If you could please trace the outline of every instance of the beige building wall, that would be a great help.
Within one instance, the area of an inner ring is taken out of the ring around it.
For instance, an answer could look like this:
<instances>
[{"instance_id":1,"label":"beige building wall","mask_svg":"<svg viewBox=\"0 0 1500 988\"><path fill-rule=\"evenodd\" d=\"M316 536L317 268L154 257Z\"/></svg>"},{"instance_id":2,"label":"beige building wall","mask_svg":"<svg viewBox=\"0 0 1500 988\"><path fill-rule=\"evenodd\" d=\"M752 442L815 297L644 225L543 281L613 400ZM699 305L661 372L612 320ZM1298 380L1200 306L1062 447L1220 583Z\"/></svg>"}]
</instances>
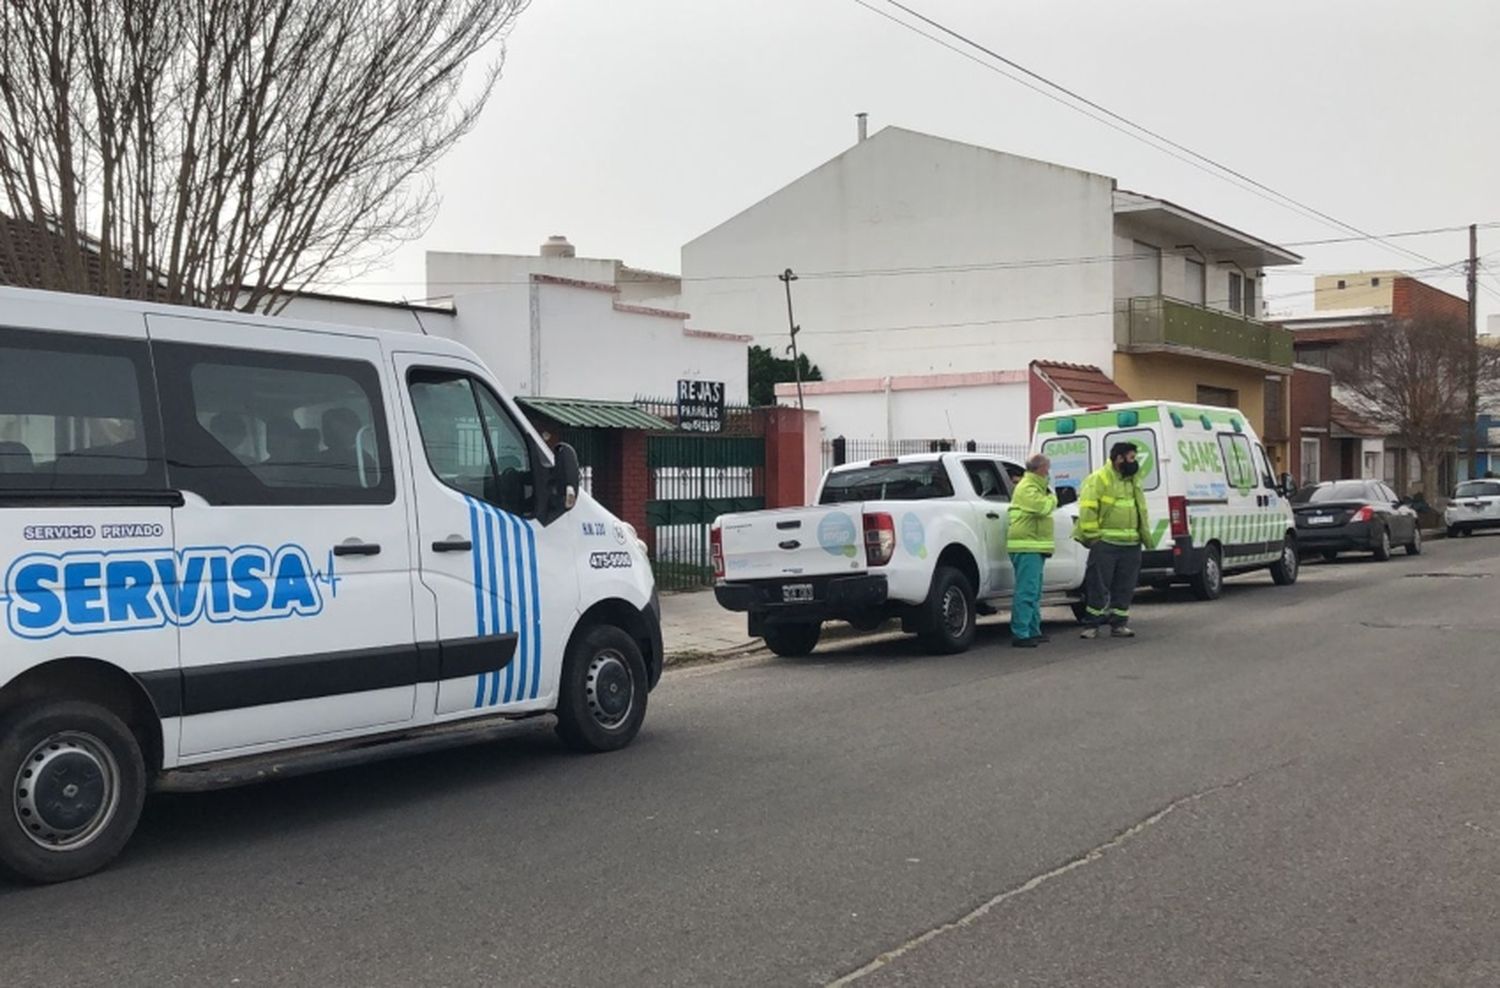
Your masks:
<instances>
[{"instance_id":1,"label":"beige building wall","mask_svg":"<svg viewBox=\"0 0 1500 988\"><path fill-rule=\"evenodd\" d=\"M1315 280L1314 309L1318 311L1375 308L1390 310L1393 306L1395 279L1402 276L1400 272L1388 271L1376 271L1317 276Z\"/></svg>"}]
</instances>

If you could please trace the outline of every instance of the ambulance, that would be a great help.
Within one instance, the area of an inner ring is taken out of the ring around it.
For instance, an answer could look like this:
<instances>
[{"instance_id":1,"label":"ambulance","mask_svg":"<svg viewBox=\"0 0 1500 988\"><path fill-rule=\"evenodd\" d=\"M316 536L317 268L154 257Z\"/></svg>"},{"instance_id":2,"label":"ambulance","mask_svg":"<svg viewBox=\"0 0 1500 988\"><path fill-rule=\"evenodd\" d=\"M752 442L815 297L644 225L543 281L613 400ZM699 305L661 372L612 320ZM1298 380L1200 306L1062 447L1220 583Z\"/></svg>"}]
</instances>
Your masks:
<instances>
[{"instance_id":1,"label":"ambulance","mask_svg":"<svg viewBox=\"0 0 1500 988\"><path fill-rule=\"evenodd\" d=\"M1290 502L1293 486L1290 475L1276 476L1263 444L1245 415L1237 409L1160 401L1144 401L1050 412L1037 418L1032 447L1051 458L1051 478L1066 511L1076 513L1077 491L1089 473L1107 463L1110 448L1124 441L1136 447L1140 482L1145 493L1150 523L1150 541L1144 548L1141 582L1159 587L1185 582L1203 601L1219 598L1225 576L1267 570L1277 586L1295 583L1299 565L1295 520Z\"/></svg>"},{"instance_id":2,"label":"ambulance","mask_svg":"<svg viewBox=\"0 0 1500 988\"><path fill-rule=\"evenodd\" d=\"M122 850L136 825L148 790L202 790L488 737L510 720L551 714L567 747L590 752L621 748L637 734L663 666L660 613L646 551L631 528L581 491L578 457L567 445L549 449L474 354L456 343L421 335L0 288L0 855L0 872L34 883L73 879L103 867Z\"/></svg>"}]
</instances>

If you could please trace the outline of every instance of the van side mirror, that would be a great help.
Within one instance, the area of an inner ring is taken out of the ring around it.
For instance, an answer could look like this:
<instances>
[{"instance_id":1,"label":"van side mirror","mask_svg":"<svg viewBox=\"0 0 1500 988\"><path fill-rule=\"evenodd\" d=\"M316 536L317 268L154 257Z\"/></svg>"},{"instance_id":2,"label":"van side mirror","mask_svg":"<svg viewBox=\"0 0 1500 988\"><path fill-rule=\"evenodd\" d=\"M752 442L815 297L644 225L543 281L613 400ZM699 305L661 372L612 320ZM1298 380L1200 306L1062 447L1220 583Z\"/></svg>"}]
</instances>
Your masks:
<instances>
[{"instance_id":1,"label":"van side mirror","mask_svg":"<svg viewBox=\"0 0 1500 988\"><path fill-rule=\"evenodd\" d=\"M1075 503L1078 499L1078 493L1076 488L1070 487L1059 487L1057 490L1058 507L1063 507Z\"/></svg>"},{"instance_id":2,"label":"van side mirror","mask_svg":"<svg viewBox=\"0 0 1500 988\"><path fill-rule=\"evenodd\" d=\"M581 479L581 470L576 450L568 443L560 443L554 449L554 465L551 478L550 493L553 512L558 515L570 510L575 506Z\"/></svg>"}]
</instances>

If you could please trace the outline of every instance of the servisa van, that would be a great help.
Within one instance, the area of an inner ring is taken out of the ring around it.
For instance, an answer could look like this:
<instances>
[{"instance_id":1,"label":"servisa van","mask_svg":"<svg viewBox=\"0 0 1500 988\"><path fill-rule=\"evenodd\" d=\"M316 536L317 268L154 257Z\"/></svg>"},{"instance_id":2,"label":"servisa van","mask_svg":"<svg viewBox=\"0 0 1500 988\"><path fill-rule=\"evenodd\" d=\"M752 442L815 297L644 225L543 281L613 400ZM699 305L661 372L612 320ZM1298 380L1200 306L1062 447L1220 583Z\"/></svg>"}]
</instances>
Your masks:
<instances>
[{"instance_id":1,"label":"servisa van","mask_svg":"<svg viewBox=\"0 0 1500 988\"><path fill-rule=\"evenodd\" d=\"M1244 414L1237 409L1161 401L1143 401L1052 412L1037 418L1033 446L1051 459L1051 479L1058 490L1079 488L1089 473L1107 463L1110 449L1123 441L1135 446L1140 467L1137 476L1146 499L1151 531L1142 559L1141 582L1161 587L1186 582L1200 599L1211 600L1221 595L1224 576L1268 569L1276 585L1294 584L1299 566L1294 513L1289 502L1293 479L1275 475L1263 444Z\"/></svg>"},{"instance_id":2,"label":"servisa van","mask_svg":"<svg viewBox=\"0 0 1500 988\"><path fill-rule=\"evenodd\" d=\"M659 609L645 551L632 530L579 490L578 457L565 445L550 452L472 352L444 339L13 289L0 295L0 871L39 883L78 877L106 865L128 842L149 789L200 789L487 735L502 720L553 712L563 742L585 752L620 748L637 734L662 667Z\"/></svg>"}]
</instances>

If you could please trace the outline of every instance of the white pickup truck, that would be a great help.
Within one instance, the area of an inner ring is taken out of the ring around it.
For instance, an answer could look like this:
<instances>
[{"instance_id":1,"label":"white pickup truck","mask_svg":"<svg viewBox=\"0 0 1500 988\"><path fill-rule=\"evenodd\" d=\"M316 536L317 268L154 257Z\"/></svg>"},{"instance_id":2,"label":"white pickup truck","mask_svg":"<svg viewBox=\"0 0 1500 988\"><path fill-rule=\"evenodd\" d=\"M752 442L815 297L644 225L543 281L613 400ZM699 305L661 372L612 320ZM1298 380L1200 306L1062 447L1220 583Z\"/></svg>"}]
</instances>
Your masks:
<instances>
[{"instance_id":1,"label":"white pickup truck","mask_svg":"<svg viewBox=\"0 0 1500 988\"><path fill-rule=\"evenodd\" d=\"M749 635L764 638L770 650L781 656L805 656L816 647L824 621L840 619L865 630L897 617L907 633L918 633L933 651L951 653L966 650L974 639L977 613L990 613L1014 591L1014 574L1005 545L1014 463L980 454L953 452L874 460L838 466L824 476L815 506L724 515L715 521L710 535L718 603L729 610L747 613ZM1044 569L1044 603L1073 604L1077 613L1087 552L1070 538L1078 508L1070 503L1054 513L1057 550Z\"/></svg>"}]
</instances>

